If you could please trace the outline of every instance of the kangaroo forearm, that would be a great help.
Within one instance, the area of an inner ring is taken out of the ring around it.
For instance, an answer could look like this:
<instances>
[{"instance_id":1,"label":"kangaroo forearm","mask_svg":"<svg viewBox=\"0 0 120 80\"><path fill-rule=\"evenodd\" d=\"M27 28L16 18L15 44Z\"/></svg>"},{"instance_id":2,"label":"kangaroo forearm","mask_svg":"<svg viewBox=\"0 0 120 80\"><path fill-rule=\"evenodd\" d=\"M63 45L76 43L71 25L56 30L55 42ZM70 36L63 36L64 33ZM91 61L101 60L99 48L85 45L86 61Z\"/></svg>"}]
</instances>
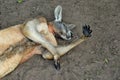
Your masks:
<instances>
[{"instance_id":1,"label":"kangaroo forearm","mask_svg":"<svg viewBox=\"0 0 120 80\"><path fill-rule=\"evenodd\" d=\"M49 51L51 51L49 52L53 55L56 55L57 51L55 47L45 39L42 39L41 41L41 35L39 35L33 38L36 40L37 40L38 44L39 43Z\"/></svg>"},{"instance_id":2,"label":"kangaroo forearm","mask_svg":"<svg viewBox=\"0 0 120 80\"><path fill-rule=\"evenodd\" d=\"M39 33L36 29L30 29L29 27L25 29L24 28L23 32L25 35L27 37L35 42L40 44L47 49L54 55L56 55L57 52L55 47L48 41L45 39L43 35Z\"/></svg>"},{"instance_id":3,"label":"kangaroo forearm","mask_svg":"<svg viewBox=\"0 0 120 80\"><path fill-rule=\"evenodd\" d=\"M58 51L61 55L68 52L69 51L81 43L85 41L88 37L87 37L81 36L83 37L79 37L81 38L76 41L68 45L58 47L57 49Z\"/></svg>"},{"instance_id":4,"label":"kangaroo forearm","mask_svg":"<svg viewBox=\"0 0 120 80\"><path fill-rule=\"evenodd\" d=\"M59 56L63 56L64 55L73 48L75 47L86 40L88 37L83 37L85 36L82 37L76 41L68 45L62 46L57 46L57 48L56 48L59 54ZM49 52L46 52L42 54L43 58L48 59L53 59L53 55Z\"/></svg>"}]
</instances>

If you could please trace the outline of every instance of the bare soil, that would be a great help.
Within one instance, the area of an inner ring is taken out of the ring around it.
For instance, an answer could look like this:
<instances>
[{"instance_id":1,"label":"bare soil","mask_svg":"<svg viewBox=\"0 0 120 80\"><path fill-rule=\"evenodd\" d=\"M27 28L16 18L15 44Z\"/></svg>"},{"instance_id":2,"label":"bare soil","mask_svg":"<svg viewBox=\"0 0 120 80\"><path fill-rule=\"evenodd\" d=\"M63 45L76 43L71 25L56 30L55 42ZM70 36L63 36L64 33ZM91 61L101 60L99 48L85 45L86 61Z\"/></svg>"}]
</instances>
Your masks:
<instances>
[{"instance_id":1,"label":"bare soil","mask_svg":"<svg viewBox=\"0 0 120 80\"><path fill-rule=\"evenodd\" d=\"M21 3L17 3L17 0L0 0L0 29L1 29L18 24L22 23L27 20L31 18L34 18L38 16L45 16L48 20L49 21L54 20L54 16L53 14L54 8L58 5L62 5L63 9L63 19L65 22L72 23L76 24L77 28L73 31L78 35L82 35L82 26L85 24L89 24L93 30L92 37L88 40L84 42L83 43L72 50L66 55L61 58L61 68L59 71L55 70L54 66L53 65L53 61L45 60L40 56L38 55L33 56L32 58L25 63L19 66L12 72L2 79L3 80L120 80L120 0L25 0Z\"/></svg>"}]
</instances>

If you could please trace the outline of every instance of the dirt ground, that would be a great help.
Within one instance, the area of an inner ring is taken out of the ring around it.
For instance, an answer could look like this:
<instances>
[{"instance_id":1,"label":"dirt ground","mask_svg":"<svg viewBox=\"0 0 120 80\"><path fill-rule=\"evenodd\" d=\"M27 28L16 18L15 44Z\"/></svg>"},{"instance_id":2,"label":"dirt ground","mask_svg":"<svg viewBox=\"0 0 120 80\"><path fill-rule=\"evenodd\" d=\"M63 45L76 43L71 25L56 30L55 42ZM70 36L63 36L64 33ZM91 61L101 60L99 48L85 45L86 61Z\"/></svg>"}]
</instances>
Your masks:
<instances>
[{"instance_id":1,"label":"dirt ground","mask_svg":"<svg viewBox=\"0 0 120 80\"><path fill-rule=\"evenodd\" d=\"M48 20L49 21L54 20L54 16L53 14L54 8L58 5L62 5L63 9L63 19L65 22L72 23L76 24L77 28L73 31L79 35L83 34L82 33L82 26L85 24L89 24L93 30L92 37L88 40L84 42L80 45L72 50L66 55L61 58L61 68L59 71L55 70L54 66L53 65L53 61L45 60L40 56L38 55L33 56L32 58L25 63L17 67L16 70L11 73L2 79L3 80L120 80L120 0L25 0L21 3L17 3L17 0L0 0L0 29L1 29L14 25L22 23L30 18L33 18L39 16L45 16Z\"/></svg>"}]
</instances>

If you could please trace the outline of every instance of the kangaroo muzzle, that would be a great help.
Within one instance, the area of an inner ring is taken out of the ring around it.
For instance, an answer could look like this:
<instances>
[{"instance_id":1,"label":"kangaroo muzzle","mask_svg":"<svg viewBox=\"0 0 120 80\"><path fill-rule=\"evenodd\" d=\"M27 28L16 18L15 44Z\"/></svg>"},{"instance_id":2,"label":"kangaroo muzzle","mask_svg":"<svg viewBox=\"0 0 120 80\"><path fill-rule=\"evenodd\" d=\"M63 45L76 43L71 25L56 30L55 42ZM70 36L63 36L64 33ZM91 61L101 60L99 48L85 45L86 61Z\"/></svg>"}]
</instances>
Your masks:
<instances>
[{"instance_id":1,"label":"kangaroo muzzle","mask_svg":"<svg viewBox=\"0 0 120 80\"><path fill-rule=\"evenodd\" d=\"M66 34L66 39L69 40L73 38L73 34L72 31L68 31L67 36Z\"/></svg>"}]
</instances>

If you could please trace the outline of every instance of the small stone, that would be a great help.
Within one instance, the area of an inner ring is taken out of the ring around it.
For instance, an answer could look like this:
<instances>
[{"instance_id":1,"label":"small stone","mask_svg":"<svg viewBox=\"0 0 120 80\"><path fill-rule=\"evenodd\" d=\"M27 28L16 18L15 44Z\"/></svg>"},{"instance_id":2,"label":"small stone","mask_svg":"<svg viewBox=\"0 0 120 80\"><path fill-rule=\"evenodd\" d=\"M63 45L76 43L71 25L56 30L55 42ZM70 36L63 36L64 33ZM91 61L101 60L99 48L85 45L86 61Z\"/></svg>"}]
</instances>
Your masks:
<instances>
[{"instance_id":1,"label":"small stone","mask_svg":"<svg viewBox=\"0 0 120 80\"><path fill-rule=\"evenodd\" d=\"M112 41L115 43L116 43L119 41L117 40Z\"/></svg>"}]
</instances>

